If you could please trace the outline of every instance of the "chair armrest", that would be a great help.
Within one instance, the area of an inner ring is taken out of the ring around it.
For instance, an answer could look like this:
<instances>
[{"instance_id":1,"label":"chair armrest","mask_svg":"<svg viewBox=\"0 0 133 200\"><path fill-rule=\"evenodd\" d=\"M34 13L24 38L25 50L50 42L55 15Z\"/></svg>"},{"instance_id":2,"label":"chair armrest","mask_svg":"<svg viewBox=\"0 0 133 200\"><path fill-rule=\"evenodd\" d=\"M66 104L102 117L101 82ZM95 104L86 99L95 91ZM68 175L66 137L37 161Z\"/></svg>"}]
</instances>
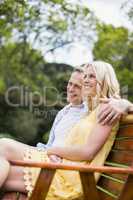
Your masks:
<instances>
[{"instance_id":1,"label":"chair armrest","mask_svg":"<svg viewBox=\"0 0 133 200\"><path fill-rule=\"evenodd\" d=\"M117 174L133 174L133 167L122 168L118 167L99 166L92 166L85 164L80 165L76 164L68 165L69 164L58 163L48 162L50 163L45 162L41 162L25 161L14 160L10 161L12 165L22 166L27 167L34 167L46 169L57 169L70 170L74 170L82 172L98 172L102 173L103 172Z\"/></svg>"}]
</instances>

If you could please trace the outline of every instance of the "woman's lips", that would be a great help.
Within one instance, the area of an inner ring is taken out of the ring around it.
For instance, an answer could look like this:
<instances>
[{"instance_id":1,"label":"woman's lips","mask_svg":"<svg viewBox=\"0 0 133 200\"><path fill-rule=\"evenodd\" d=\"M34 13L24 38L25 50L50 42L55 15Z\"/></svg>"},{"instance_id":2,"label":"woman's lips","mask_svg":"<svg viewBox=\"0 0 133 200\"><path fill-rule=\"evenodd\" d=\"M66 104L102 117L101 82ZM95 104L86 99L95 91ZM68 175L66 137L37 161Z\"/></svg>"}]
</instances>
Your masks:
<instances>
[{"instance_id":1,"label":"woman's lips","mask_svg":"<svg viewBox=\"0 0 133 200\"><path fill-rule=\"evenodd\" d=\"M88 85L84 85L84 87L91 87Z\"/></svg>"}]
</instances>

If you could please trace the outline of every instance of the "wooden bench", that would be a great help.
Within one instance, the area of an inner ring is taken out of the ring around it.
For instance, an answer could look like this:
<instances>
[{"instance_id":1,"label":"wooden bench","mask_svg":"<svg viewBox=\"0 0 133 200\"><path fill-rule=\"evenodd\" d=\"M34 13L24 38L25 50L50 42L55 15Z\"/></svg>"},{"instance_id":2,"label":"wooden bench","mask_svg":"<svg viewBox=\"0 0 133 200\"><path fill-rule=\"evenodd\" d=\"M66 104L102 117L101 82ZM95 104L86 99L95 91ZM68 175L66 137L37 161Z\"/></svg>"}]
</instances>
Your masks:
<instances>
[{"instance_id":1,"label":"wooden bench","mask_svg":"<svg viewBox=\"0 0 133 200\"><path fill-rule=\"evenodd\" d=\"M84 200L133 200L133 114L129 114L129 115L121 120L121 124L114 144L112 149L105 163L105 166L101 167L91 167L87 165L78 166L76 165L68 165L53 163L39 163L19 161L12 161L12 164L23 166L31 166L42 167L41 172L31 197L30 196L30 200L44 200L46 196L53 177L56 169L77 170L80 172L81 180L83 188L84 194ZM17 198L15 193L7 193L1 200L22 200L26 199L26 195L17 196ZM101 176L97 184L95 184L94 176L94 172L102 172Z\"/></svg>"}]
</instances>

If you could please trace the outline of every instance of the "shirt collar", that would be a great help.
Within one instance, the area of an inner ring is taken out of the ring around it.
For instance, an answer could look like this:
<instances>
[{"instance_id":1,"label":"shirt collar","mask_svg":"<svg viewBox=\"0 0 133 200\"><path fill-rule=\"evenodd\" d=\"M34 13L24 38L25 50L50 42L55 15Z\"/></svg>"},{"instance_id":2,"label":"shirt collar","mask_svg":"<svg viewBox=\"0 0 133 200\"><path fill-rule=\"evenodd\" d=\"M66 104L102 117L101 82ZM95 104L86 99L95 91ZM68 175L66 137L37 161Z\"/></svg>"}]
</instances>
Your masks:
<instances>
[{"instance_id":1,"label":"shirt collar","mask_svg":"<svg viewBox=\"0 0 133 200\"><path fill-rule=\"evenodd\" d=\"M70 107L77 108L83 108L85 106L84 103L82 103L78 105L74 105L71 103L67 105L67 108L72 108Z\"/></svg>"}]
</instances>

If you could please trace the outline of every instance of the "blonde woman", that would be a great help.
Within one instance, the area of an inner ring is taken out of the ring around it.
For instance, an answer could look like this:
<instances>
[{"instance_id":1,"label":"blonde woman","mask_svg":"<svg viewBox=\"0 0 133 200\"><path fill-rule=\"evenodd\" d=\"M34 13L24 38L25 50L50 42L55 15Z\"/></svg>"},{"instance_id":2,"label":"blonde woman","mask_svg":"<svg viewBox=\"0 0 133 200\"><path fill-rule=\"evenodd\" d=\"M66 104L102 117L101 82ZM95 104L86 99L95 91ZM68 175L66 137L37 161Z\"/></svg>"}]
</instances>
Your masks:
<instances>
[{"instance_id":1,"label":"blonde woman","mask_svg":"<svg viewBox=\"0 0 133 200\"><path fill-rule=\"evenodd\" d=\"M84 163L92 165L103 165L106 158L112 146L118 126L117 122L113 125L102 125L97 121L97 116L101 109L105 106L99 103L99 99L102 97L110 97L119 96L119 85L114 71L111 65L107 63L100 61L96 61L91 64L86 64L84 67L84 78L83 93L85 98L88 102L88 105L91 111L76 125L72 129L65 141L62 147L52 147L45 151L39 151L35 148L30 146L19 143L18 142L19 148L16 152L11 144L9 149L4 148L3 147L4 151L0 151L0 154L4 157L1 159L5 159L5 167L8 171L6 178L0 173L0 185L9 190L19 191L27 193L30 195L32 191L40 171L40 169L34 168L23 168L10 166L8 162L12 158L21 160L23 159L36 161L49 162L49 155L56 155L61 157L63 163L70 163L68 164L77 163L81 164ZM83 193L78 172L72 171L57 170L52 183L46 199L49 200L70 200L79 199L83 197ZM99 174L96 174L96 180L98 180ZM1 141L0 146L4 145ZM0 166L1 170L2 172L2 166Z\"/></svg>"}]
</instances>

